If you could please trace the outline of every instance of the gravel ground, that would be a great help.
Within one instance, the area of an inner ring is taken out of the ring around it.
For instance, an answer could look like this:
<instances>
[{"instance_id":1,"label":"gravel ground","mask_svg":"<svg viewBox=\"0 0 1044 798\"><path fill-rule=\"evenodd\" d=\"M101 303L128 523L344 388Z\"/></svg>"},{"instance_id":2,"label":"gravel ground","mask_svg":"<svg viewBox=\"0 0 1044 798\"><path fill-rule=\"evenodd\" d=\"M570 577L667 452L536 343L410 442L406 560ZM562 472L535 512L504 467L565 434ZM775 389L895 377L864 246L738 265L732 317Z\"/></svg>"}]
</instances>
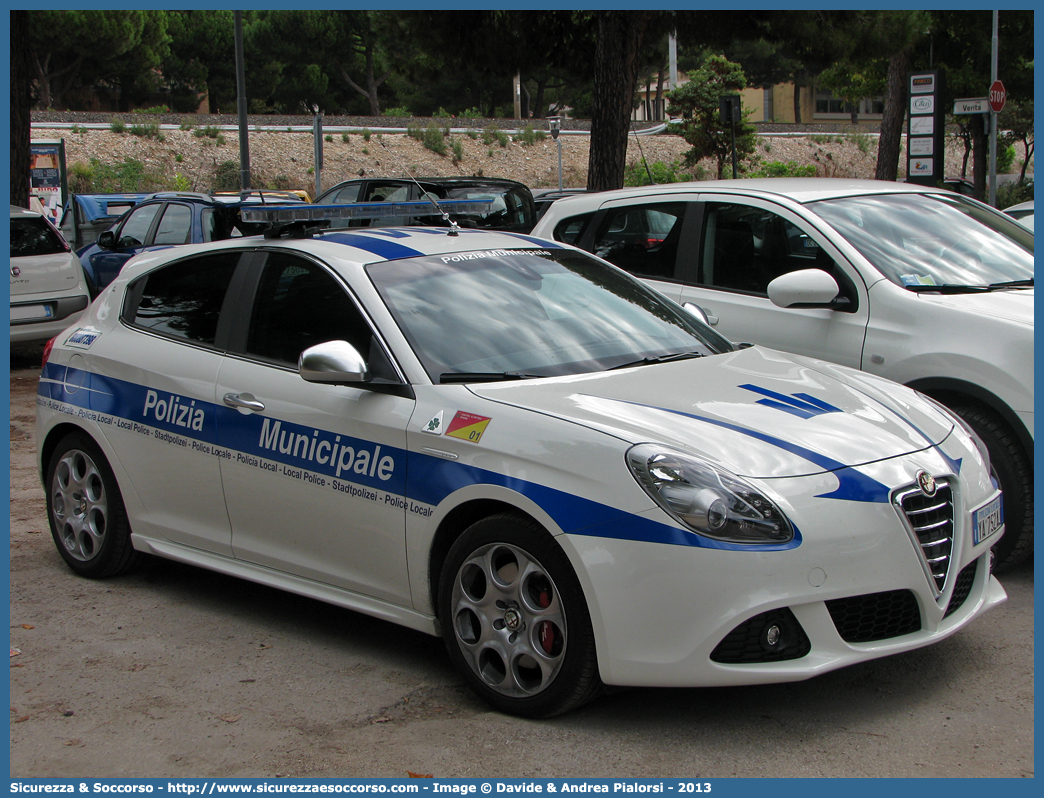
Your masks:
<instances>
[{"instance_id":1,"label":"gravel ground","mask_svg":"<svg viewBox=\"0 0 1044 798\"><path fill-rule=\"evenodd\" d=\"M450 139L460 144L463 158L440 156L403 133L380 133L376 123L424 128L431 120L364 119L328 116L324 127L345 126L367 127L369 134L328 132L332 140L324 142L323 189L355 176L478 176L512 178L535 188L557 186L558 149L550 136L527 146L515 141L484 143L483 134L488 128L519 124L517 120L439 120L440 126L463 127L473 123L474 136L456 132ZM192 117L193 130L163 130L164 141L103 129L46 128L46 122L109 123L113 115L35 114L33 138L66 140L66 161L71 173L76 164L88 165L92 158L114 165L129 157L141 161L166 189L175 185L175 175L192 191L210 190L218 164L239 159L238 130L222 130L220 139L199 134L208 126L236 123L233 117ZM876 164L877 139L871 126L841 126L797 137L761 135L756 154L762 163L787 162L815 166L818 177L873 178ZM254 185L315 190L312 131L258 131L256 125L310 125L309 117L253 117L250 135L250 156ZM680 164L689 146L679 135L632 136L628 143L627 162L636 165L643 156L650 163ZM589 151L587 136L562 136L563 186L586 186ZM713 179L718 169L715 162L705 159L689 172L697 179ZM155 121L180 125L180 117L126 117L127 126ZM964 152L958 147L947 154L948 164L959 166ZM570 121L569 128L582 128L584 123Z\"/></svg>"}]
</instances>

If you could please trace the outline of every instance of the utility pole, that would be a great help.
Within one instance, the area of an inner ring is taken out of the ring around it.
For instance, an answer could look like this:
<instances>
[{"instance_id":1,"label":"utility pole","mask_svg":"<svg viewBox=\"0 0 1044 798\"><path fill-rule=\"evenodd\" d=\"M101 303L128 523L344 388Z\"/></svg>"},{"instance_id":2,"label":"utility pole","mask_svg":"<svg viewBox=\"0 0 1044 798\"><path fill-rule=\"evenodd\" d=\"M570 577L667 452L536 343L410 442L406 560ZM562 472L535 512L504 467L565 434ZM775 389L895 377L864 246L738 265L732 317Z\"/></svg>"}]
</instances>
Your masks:
<instances>
[{"instance_id":1,"label":"utility pole","mask_svg":"<svg viewBox=\"0 0 1044 798\"><path fill-rule=\"evenodd\" d=\"M249 150L247 116L247 104L245 82L245 72L243 48L242 17L242 11L236 10L234 16L235 58L237 90L237 103L239 130L241 189L247 192L251 187Z\"/></svg>"}]
</instances>

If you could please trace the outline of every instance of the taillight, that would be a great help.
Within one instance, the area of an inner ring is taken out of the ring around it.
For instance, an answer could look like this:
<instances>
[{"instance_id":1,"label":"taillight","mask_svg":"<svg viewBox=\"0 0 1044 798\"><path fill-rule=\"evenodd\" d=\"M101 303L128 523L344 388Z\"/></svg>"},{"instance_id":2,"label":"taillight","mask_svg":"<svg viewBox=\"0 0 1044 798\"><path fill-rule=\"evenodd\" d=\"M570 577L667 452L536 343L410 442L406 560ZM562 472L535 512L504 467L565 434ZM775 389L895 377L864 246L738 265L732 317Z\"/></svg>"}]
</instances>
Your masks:
<instances>
[{"instance_id":1,"label":"taillight","mask_svg":"<svg viewBox=\"0 0 1044 798\"><path fill-rule=\"evenodd\" d=\"M58 336L55 336L48 340L44 347L41 362L41 369L45 366L48 360L54 344Z\"/></svg>"}]
</instances>

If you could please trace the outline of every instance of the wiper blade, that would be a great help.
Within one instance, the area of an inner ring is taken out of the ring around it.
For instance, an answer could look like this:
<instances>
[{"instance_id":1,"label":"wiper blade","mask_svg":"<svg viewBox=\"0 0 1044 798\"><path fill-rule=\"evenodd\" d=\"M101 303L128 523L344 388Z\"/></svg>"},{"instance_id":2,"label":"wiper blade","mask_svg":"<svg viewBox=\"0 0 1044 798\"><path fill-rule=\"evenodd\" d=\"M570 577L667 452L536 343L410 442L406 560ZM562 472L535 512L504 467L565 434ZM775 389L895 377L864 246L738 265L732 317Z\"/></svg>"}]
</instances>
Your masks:
<instances>
[{"instance_id":1,"label":"wiper blade","mask_svg":"<svg viewBox=\"0 0 1044 798\"><path fill-rule=\"evenodd\" d=\"M702 352L681 352L655 356L650 356L637 360L621 364L610 368L609 370L614 370L638 366L662 363L695 358L699 358L706 355Z\"/></svg>"},{"instance_id":2,"label":"wiper blade","mask_svg":"<svg viewBox=\"0 0 1044 798\"><path fill-rule=\"evenodd\" d=\"M441 374L439 380L440 384L458 384L476 382L489 382L538 378L548 376L515 371L516 372L506 371L504 372L449 372Z\"/></svg>"},{"instance_id":3,"label":"wiper blade","mask_svg":"<svg viewBox=\"0 0 1044 798\"><path fill-rule=\"evenodd\" d=\"M1019 288L1024 287L1034 287L1034 278L1029 278L1027 279L1015 280L995 283L991 283L989 287L992 289Z\"/></svg>"},{"instance_id":4,"label":"wiper blade","mask_svg":"<svg viewBox=\"0 0 1044 798\"><path fill-rule=\"evenodd\" d=\"M970 293L985 293L992 290L990 286L982 285L940 284L935 285L919 284L903 286L911 292L920 293L959 294Z\"/></svg>"}]
</instances>

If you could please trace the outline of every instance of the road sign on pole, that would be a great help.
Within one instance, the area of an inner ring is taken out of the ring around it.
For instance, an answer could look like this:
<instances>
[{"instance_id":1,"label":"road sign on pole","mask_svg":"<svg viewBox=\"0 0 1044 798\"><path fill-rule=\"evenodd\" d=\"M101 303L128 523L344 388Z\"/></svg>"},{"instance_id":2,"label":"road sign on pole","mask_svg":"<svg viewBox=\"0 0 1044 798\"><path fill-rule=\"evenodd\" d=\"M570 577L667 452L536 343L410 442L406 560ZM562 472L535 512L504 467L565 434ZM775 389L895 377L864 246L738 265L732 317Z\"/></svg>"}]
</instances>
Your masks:
<instances>
[{"instance_id":1,"label":"road sign on pole","mask_svg":"<svg viewBox=\"0 0 1044 798\"><path fill-rule=\"evenodd\" d=\"M1006 90L1002 81L998 79L993 82L990 88L988 97L991 110L995 113L1000 113L1004 107L1006 102Z\"/></svg>"}]
</instances>

